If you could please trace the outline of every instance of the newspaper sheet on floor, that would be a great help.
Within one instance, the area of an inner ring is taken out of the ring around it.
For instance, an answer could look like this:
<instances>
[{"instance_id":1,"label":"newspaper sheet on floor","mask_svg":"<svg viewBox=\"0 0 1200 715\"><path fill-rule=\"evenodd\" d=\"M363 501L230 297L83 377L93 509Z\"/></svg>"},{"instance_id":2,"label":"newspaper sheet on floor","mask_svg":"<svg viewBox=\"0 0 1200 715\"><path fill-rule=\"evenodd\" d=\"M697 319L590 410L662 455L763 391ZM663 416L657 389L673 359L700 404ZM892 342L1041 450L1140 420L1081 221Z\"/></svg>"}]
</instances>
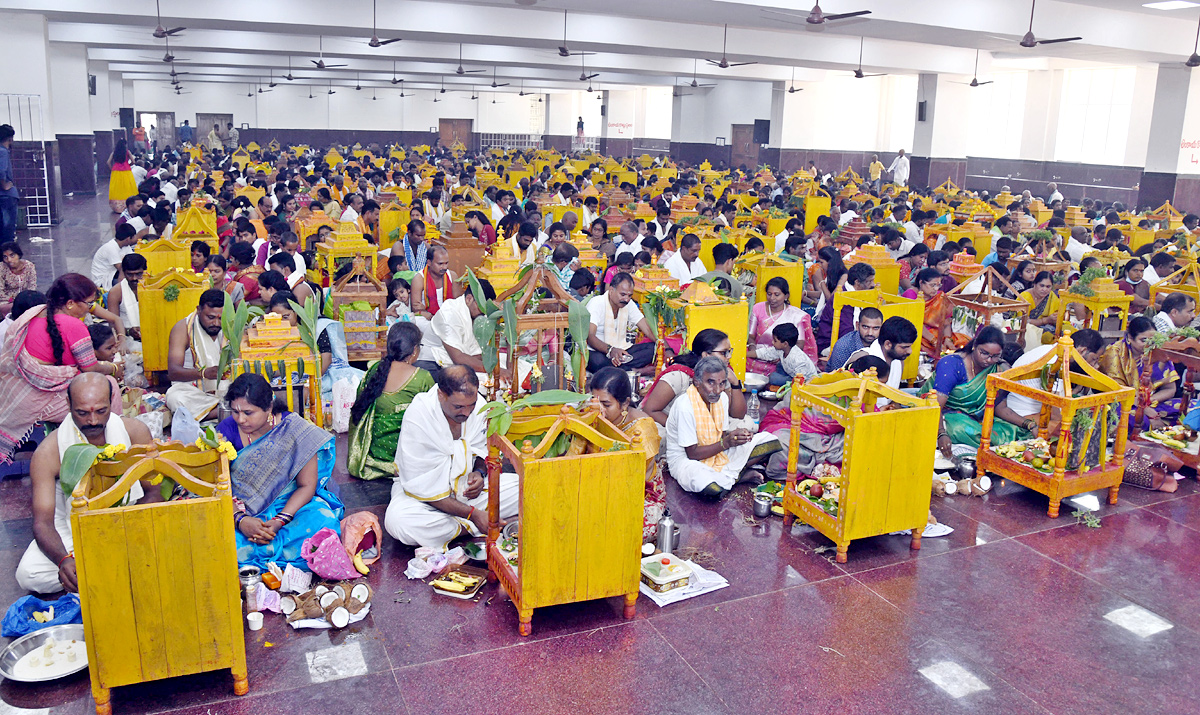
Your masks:
<instances>
[{"instance_id":1,"label":"newspaper sheet on floor","mask_svg":"<svg viewBox=\"0 0 1200 715\"><path fill-rule=\"evenodd\" d=\"M687 586L663 593L658 593L651 589L644 583L639 584L640 591L660 607L688 599L730 586L725 578L713 571L702 568L693 562L684 560L683 563L687 564L693 570Z\"/></svg>"}]
</instances>

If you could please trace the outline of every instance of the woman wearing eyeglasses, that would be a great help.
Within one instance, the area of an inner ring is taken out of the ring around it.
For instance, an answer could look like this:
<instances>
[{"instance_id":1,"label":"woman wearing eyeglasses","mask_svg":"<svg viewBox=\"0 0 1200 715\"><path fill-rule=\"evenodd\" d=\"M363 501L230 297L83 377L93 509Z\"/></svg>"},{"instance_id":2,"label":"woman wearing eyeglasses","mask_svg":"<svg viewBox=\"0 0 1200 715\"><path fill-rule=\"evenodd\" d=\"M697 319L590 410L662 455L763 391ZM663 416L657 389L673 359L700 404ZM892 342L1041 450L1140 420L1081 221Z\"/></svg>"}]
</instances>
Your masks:
<instances>
[{"instance_id":1,"label":"woman wearing eyeglasses","mask_svg":"<svg viewBox=\"0 0 1200 715\"><path fill-rule=\"evenodd\" d=\"M66 391L71 379L81 372L96 372L113 377L114 411L120 410L120 386L115 382L123 376L123 364L97 360L89 331L82 318L90 313L111 322L118 335L118 345L124 342L124 330L119 317L94 305L100 293L95 284L85 276L69 272L55 280L47 291L47 304L25 311L9 328L0 357L0 464L7 463L18 445L38 422L60 423L67 417L69 406Z\"/></svg>"},{"instance_id":2,"label":"woman wearing eyeglasses","mask_svg":"<svg viewBox=\"0 0 1200 715\"><path fill-rule=\"evenodd\" d=\"M989 325L981 329L974 339L958 352L943 357L937 362L936 371L932 379L942 411L937 440L937 448L948 458L956 452L960 454L976 451L981 441L981 426L986 398L986 377L1006 366L1001 362L1005 336L998 328ZM1006 404L997 403L991 435L991 444L998 445L1030 437L1029 421L1008 408Z\"/></svg>"}]
</instances>

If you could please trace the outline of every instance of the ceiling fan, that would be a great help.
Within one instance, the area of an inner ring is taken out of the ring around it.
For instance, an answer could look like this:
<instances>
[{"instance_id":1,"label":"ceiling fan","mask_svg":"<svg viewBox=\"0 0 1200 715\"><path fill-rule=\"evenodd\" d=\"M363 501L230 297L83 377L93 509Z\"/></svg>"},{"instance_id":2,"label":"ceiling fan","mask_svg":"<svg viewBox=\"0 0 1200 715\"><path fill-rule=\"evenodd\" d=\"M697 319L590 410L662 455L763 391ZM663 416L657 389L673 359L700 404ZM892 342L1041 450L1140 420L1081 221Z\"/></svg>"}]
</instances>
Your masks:
<instances>
[{"instance_id":1,"label":"ceiling fan","mask_svg":"<svg viewBox=\"0 0 1200 715\"><path fill-rule=\"evenodd\" d=\"M308 98L310 99L312 99L314 98L312 92L312 88L310 85L309 92Z\"/></svg>"},{"instance_id":2,"label":"ceiling fan","mask_svg":"<svg viewBox=\"0 0 1200 715\"><path fill-rule=\"evenodd\" d=\"M581 74L579 77L579 81L589 81L589 91L591 91L590 86L590 80L596 77L600 74L598 73L587 74L586 69L586 60L581 57L581 67L582 69Z\"/></svg>"},{"instance_id":3,"label":"ceiling fan","mask_svg":"<svg viewBox=\"0 0 1200 715\"><path fill-rule=\"evenodd\" d=\"M868 77L884 76L885 73L871 74L864 74L862 68L863 46L866 38L860 37L860 53L858 66L853 75L856 79L860 79Z\"/></svg>"},{"instance_id":4,"label":"ceiling fan","mask_svg":"<svg viewBox=\"0 0 1200 715\"><path fill-rule=\"evenodd\" d=\"M361 91L363 88L361 85L361 77L360 73L356 73L356 85L354 89L357 91Z\"/></svg>"},{"instance_id":5,"label":"ceiling fan","mask_svg":"<svg viewBox=\"0 0 1200 715\"><path fill-rule=\"evenodd\" d=\"M284 78L289 81L296 79L292 74L291 59L291 55L288 58L288 74Z\"/></svg>"},{"instance_id":6,"label":"ceiling fan","mask_svg":"<svg viewBox=\"0 0 1200 715\"><path fill-rule=\"evenodd\" d=\"M396 63L394 60L393 65L393 76L390 81L393 85L403 82L404 80L396 77Z\"/></svg>"},{"instance_id":7,"label":"ceiling fan","mask_svg":"<svg viewBox=\"0 0 1200 715\"><path fill-rule=\"evenodd\" d=\"M327 93L328 95L332 95L337 93L332 88L332 82L330 82L329 85L329 89Z\"/></svg>"},{"instance_id":8,"label":"ceiling fan","mask_svg":"<svg viewBox=\"0 0 1200 715\"><path fill-rule=\"evenodd\" d=\"M496 68L494 67L493 77L493 81L490 86L494 89L500 87L509 86L509 83L497 83L496 74Z\"/></svg>"},{"instance_id":9,"label":"ceiling fan","mask_svg":"<svg viewBox=\"0 0 1200 715\"><path fill-rule=\"evenodd\" d=\"M475 87L472 87L471 92L470 100L478 100L479 98Z\"/></svg>"},{"instance_id":10,"label":"ceiling fan","mask_svg":"<svg viewBox=\"0 0 1200 715\"><path fill-rule=\"evenodd\" d=\"M269 82L268 87L273 88L277 86L277 83L274 82L273 75L273 69L269 69Z\"/></svg>"},{"instance_id":11,"label":"ceiling fan","mask_svg":"<svg viewBox=\"0 0 1200 715\"><path fill-rule=\"evenodd\" d=\"M979 50L977 49L975 61L975 69L972 80L968 83L957 82L955 83L968 85L971 87L976 87L992 83L994 80L980 82L977 78L978 70Z\"/></svg>"},{"instance_id":12,"label":"ceiling fan","mask_svg":"<svg viewBox=\"0 0 1200 715\"><path fill-rule=\"evenodd\" d=\"M714 84L704 84L698 83L697 74L698 60L694 59L694 65L693 78L691 82L684 85L692 88L709 87L717 86Z\"/></svg>"},{"instance_id":13,"label":"ceiling fan","mask_svg":"<svg viewBox=\"0 0 1200 715\"><path fill-rule=\"evenodd\" d=\"M755 64L757 62L746 62L730 63L726 57L727 41L728 27L727 23L724 27L723 49L720 61L715 61L710 59L706 59L707 62L722 69L727 69L731 67Z\"/></svg>"},{"instance_id":14,"label":"ceiling fan","mask_svg":"<svg viewBox=\"0 0 1200 715\"><path fill-rule=\"evenodd\" d=\"M462 53L462 43L460 43L459 64L455 71L456 75L463 75L469 73L477 73L484 72L486 71L481 69L475 70L465 70L462 65L463 54Z\"/></svg>"},{"instance_id":15,"label":"ceiling fan","mask_svg":"<svg viewBox=\"0 0 1200 715\"><path fill-rule=\"evenodd\" d=\"M557 48L560 57L569 57L573 55L590 54L594 53L576 52L572 52L569 48L567 42L567 11L564 9L564 37L563 44Z\"/></svg>"},{"instance_id":16,"label":"ceiling fan","mask_svg":"<svg viewBox=\"0 0 1200 715\"><path fill-rule=\"evenodd\" d=\"M253 87L253 86L248 85L248 93L246 96L251 98L254 96Z\"/></svg>"},{"instance_id":17,"label":"ceiling fan","mask_svg":"<svg viewBox=\"0 0 1200 715\"><path fill-rule=\"evenodd\" d=\"M154 57L154 58L147 56L141 56L147 59L161 59L162 62L167 63L172 63L177 61L182 62L189 60L178 58L171 53L169 45L169 36L164 38L166 51L164 55L160 58Z\"/></svg>"},{"instance_id":18,"label":"ceiling fan","mask_svg":"<svg viewBox=\"0 0 1200 715\"><path fill-rule=\"evenodd\" d=\"M373 94L372 99L373 101L377 101L376 90L373 89Z\"/></svg>"},{"instance_id":19,"label":"ceiling fan","mask_svg":"<svg viewBox=\"0 0 1200 715\"><path fill-rule=\"evenodd\" d=\"M794 66L791 72L791 78L787 92L790 93L794 93L799 91L803 91L803 88L796 88L794 85Z\"/></svg>"},{"instance_id":20,"label":"ceiling fan","mask_svg":"<svg viewBox=\"0 0 1200 715\"><path fill-rule=\"evenodd\" d=\"M520 97L526 96L526 94L523 89L523 85L524 81L523 79L521 82L520 90L518 94L518 96L522 96Z\"/></svg>"},{"instance_id":21,"label":"ceiling fan","mask_svg":"<svg viewBox=\"0 0 1200 715\"><path fill-rule=\"evenodd\" d=\"M182 91L182 87L176 87L175 92L176 95L180 95L191 94L191 92L188 92Z\"/></svg>"},{"instance_id":22,"label":"ceiling fan","mask_svg":"<svg viewBox=\"0 0 1200 715\"><path fill-rule=\"evenodd\" d=\"M157 25L152 34L155 39L163 39L181 32L187 29L186 27L180 27L169 29L165 28L161 19L160 0L156 0L156 9Z\"/></svg>"},{"instance_id":23,"label":"ceiling fan","mask_svg":"<svg viewBox=\"0 0 1200 715\"><path fill-rule=\"evenodd\" d=\"M438 93L439 94L445 94L447 91L445 87L444 81L444 77L445 76L441 77L441 87Z\"/></svg>"},{"instance_id":24,"label":"ceiling fan","mask_svg":"<svg viewBox=\"0 0 1200 715\"><path fill-rule=\"evenodd\" d=\"M177 72L172 63L170 76L174 78L180 75L190 74L190 72Z\"/></svg>"},{"instance_id":25,"label":"ceiling fan","mask_svg":"<svg viewBox=\"0 0 1200 715\"><path fill-rule=\"evenodd\" d=\"M324 69L349 66L348 65L342 64L338 65L326 64L323 59L323 36L319 36L319 60L310 60L315 65L317 69Z\"/></svg>"},{"instance_id":26,"label":"ceiling fan","mask_svg":"<svg viewBox=\"0 0 1200 715\"><path fill-rule=\"evenodd\" d=\"M258 87L257 91L259 94L266 93L273 91L274 90L269 89L265 90L260 86L261 87Z\"/></svg>"},{"instance_id":27,"label":"ceiling fan","mask_svg":"<svg viewBox=\"0 0 1200 715\"><path fill-rule=\"evenodd\" d=\"M1076 37L1058 38L1046 40L1036 40L1032 29L1033 25L1034 12L1036 7L1036 0L1031 0L1031 12L1029 29L1022 38L1019 43L1021 47L1032 48L1042 44L1050 44L1074 41L1083 39L1081 37Z\"/></svg>"},{"instance_id":28,"label":"ceiling fan","mask_svg":"<svg viewBox=\"0 0 1200 715\"><path fill-rule=\"evenodd\" d=\"M376 10L377 0L372 0L373 8L373 29L371 38L367 45L373 48L377 48L392 43L400 41L401 38L397 38L385 40L380 40L377 33Z\"/></svg>"},{"instance_id":29,"label":"ceiling fan","mask_svg":"<svg viewBox=\"0 0 1200 715\"><path fill-rule=\"evenodd\" d=\"M818 1L805 19L807 23L814 25L820 25L830 21L834 21L844 19L866 15L872 12L868 10L858 11L846 13L830 14L826 14L820 9Z\"/></svg>"}]
</instances>

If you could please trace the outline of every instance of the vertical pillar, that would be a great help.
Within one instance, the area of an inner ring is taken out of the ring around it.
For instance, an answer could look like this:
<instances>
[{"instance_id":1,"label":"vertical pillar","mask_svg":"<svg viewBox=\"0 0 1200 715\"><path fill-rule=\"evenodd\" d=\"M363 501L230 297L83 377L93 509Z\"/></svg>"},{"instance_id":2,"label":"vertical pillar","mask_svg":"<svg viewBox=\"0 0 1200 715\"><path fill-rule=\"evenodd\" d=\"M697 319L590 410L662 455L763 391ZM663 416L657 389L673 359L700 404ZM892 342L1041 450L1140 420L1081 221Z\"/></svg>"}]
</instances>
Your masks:
<instances>
[{"instance_id":1,"label":"vertical pillar","mask_svg":"<svg viewBox=\"0 0 1200 715\"><path fill-rule=\"evenodd\" d=\"M1197 76L1189 67L1160 65L1158 70L1143 177L1139 190L1139 205L1159 206L1165 199L1188 209L1200 203L1200 157L1200 100L1200 88L1196 88Z\"/></svg>"}]
</instances>

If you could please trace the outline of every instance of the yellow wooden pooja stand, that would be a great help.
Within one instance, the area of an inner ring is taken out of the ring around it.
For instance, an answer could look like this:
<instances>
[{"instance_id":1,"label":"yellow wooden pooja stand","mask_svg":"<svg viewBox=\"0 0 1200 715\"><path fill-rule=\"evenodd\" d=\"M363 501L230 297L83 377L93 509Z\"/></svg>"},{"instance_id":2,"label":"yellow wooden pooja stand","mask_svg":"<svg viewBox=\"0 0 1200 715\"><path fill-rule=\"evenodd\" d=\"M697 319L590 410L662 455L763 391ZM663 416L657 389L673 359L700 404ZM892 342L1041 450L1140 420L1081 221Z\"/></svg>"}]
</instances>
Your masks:
<instances>
[{"instance_id":1,"label":"yellow wooden pooja stand","mask_svg":"<svg viewBox=\"0 0 1200 715\"><path fill-rule=\"evenodd\" d=\"M884 246L871 243L856 249L853 257L846 261L846 267L859 263L867 263L875 269L875 284L884 292L899 295L899 279L900 269L899 265L890 255Z\"/></svg>"},{"instance_id":2,"label":"yellow wooden pooja stand","mask_svg":"<svg viewBox=\"0 0 1200 715\"><path fill-rule=\"evenodd\" d=\"M329 299L333 313L343 324L349 361L380 359L386 349L386 317L385 312L390 300L385 287L372 273L366 271L365 262L360 255L353 258L353 270L332 286Z\"/></svg>"},{"instance_id":3,"label":"yellow wooden pooja stand","mask_svg":"<svg viewBox=\"0 0 1200 715\"><path fill-rule=\"evenodd\" d=\"M216 449L161 442L129 448L112 459L97 461L72 492L71 524L92 691L98 715L111 714L110 688L220 669L231 669L236 695L245 695L249 689L241 617L228 456ZM117 506L137 481L157 475L173 479L196 496L191 499L123 507Z\"/></svg>"},{"instance_id":4,"label":"yellow wooden pooja stand","mask_svg":"<svg viewBox=\"0 0 1200 715\"><path fill-rule=\"evenodd\" d=\"M739 258L735 264L735 277L742 281L742 275L749 274L753 276L755 291L753 303L766 301L766 285L772 278L781 277L787 281L792 296L802 296L807 278L805 261L801 259L792 261L782 259L769 252L754 252Z\"/></svg>"},{"instance_id":5,"label":"yellow wooden pooja stand","mask_svg":"<svg viewBox=\"0 0 1200 715\"><path fill-rule=\"evenodd\" d=\"M211 238L210 246L214 251L218 251L215 209L209 204L193 205L184 210L182 217L178 218L172 236L177 240L185 239L189 241L206 237Z\"/></svg>"},{"instance_id":6,"label":"yellow wooden pooja stand","mask_svg":"<svg viewBox=\"0 0 1200 715\"><path fill-rule=\"evenodd\" d=\"M531 635L533 608L619 596L624 598L624 618L631 619L636 615L645 473L644 437L636 426L628 436L593 409L582 411L564 405L528 408L514 413L508 432L489 436L487 561L490 576L497 579L518 610L520 635ZM512 464L520 480L520 514L516 566L500 548L499 494L502 457ZM550 447L565 432L572 442L566 456L545 458Z\"/></svg>"},{"instance_id":7,"label":"yellow wooden pooja stand","mask_svg":"<svg viewBox=\"0 0 1200 715\"><path fill-rule=\"evenodd\" d=\"M387 203L381 208L379 216L379 250L390 248L394 241L390 236L393 231L399 231L398 236L403 237L407 230L407 224L409 220L409 210L398 203Z\"/></svg>"},{"instance_id":8,"label":"yellow wooden pooja stand","mask_svg":"<svg viewBox=\"0 0 1200 715\"><path fill-rule=\"evenodd\" d=\"M1151 306L1155 305L1159 293L1183 293L1200 302L1200 268L1195 257L1190 254L1186 254L1178 259L1183 261L1183 267L1167 275L1149 288Z\"/></svg>"},{"instance_id":9,"label":"yellow wooden pooja stand","mask_svg":"<svg viewBox=\"0 0 1200 715\"><path fill-rule=\"evenodd\" d=\"M936 397L915 398L877 381L873 369L858 377L846 371L822 374L806 385L800 376L793 381L790 404L792 424L786 483L783 499L785 533L796 518L816 529L837 545L836 562L845 564L850 541L912 528L911 549L920 549L921 536L929 516L930 484L940 412ZM844 429L843 457L840 476L824 485L837 487L836 515L828 512L812 498L797 491L800 423L806 408L836 420ZM875 407L879 397L892 401L887 410L877 411Z\"/></svg>"},{"instance_id":10,"label":"yellow wooden pooja stand","mask_svg":"<svg viewBox=\"0 0 1200 715\"><path fill-rule=\"evenodd\" d=\"M1069 337L1061 337L1052 351L1032 363L988 376L986 401L977 460L978 470L994 473L1049 497L1048 516L1058 517L1061 500L1076 494L1107 488L1109 504L1116 504L1124 469L1125 446L1129 428L1129 419L1135 396L1134 388L1124 387L1092 367L1080 356ZM1011 445L991 445L991 436L996 398L1000 390L1037 400L1043 406L1036 418L1039 440L1057 439L1057 444L1050 443L1047 448L1031 443L1027 449L1015 448ZM1072 423L1082 410L1081 421L1088 426L1079 448L1072 444ZM1118 406L1115 441L1111 452L1107 447L1109 409ZM1088 459L1088 445L1099 446L1098 458ZM1091 394L1074 397L1075 386L1087 387ZM1046 389L1025 385L1023 381L1037 378ZM1061 419L1057 434L1048 433L1053 419ZM1073 362L1083 373L1062 369ZM1037 469L1035 459L1047 460ZM1052 415L1054 408L1059 411L1061 417ZM1103 413L1102 418L1096 419L1097 410ZM1083 458L1071 459L1075 452ZM1043 377L1043 368L1048 365L1047 374Z\"/></svg>"},{"instance_id":11,"label":"yellow wooden pooja stand","mask_svg":"<svg viewBox=\"0 0 1200 715\"><path fill-rule=\"evenodd\" d=\"M740 300L736 301L716 295L708 284L695 280L679 298L667 300L667 306L676 310L683 310L682 338L685 350L690 348L691 340L701 331L708 328L720 330L728 335L732 352L727 361L740 380L745 380L750 307L745 296ZM660 360L656 365L656 372L660 371L663 366ZM660 337L663 331L659 326Z\"/></svg>"},{"instance_id":12,"label":"yellow wooden pooja stand","mask_svg":"<svg viewBox=\"0 0 1200 715\"><path fill-rule=\"evenodd\" d=\"M1094 330L1100 330L1104 318L1108 316L1110 309L1115 309L1120 322L1120 330L1124 331L1127 325L1130 305L1133 297L1124 293L1111 278L1102 277L1094 279L1088 286L1094 295L1088 296L1072 293L1070 289L1061 292L1056 324L1056 333L1062 336L1065 317L1071 303L1079 303L1089 310L1090 316L1088 327Z\"/></svg>"},{"instance_id":13,"label":"yellow wooden pooja stand","mask_svg":"<svg viewBox=\"0 0 1200 715\"><path fill-rule=\"evenodd\" d=\"M189 269L183 270L174 269L155 275L147 274L139 286L138 293L142 336L144 369L146 373L167 369L167 360L169 333L176 323L196 310L201 294L212 286L208 275L194 273Z\"/></svg>"},{"instance_id":14,"label":"yellow wooden pooja stand","mask_svg":"<svg viewBox=\"0 0 1200 715\"><path fill-rule=\"evenodd\" d=\"M274 313L268 313L259 321L247 327L240 343L239 358L232 362L231 379L241 374L252 373L261 375L276 389L285 389L285 400L288 410L302 414L315 424L324 426L323 404L320 394L320 363L301 339L298 329ZM297 404L297 387L300 391L299 404ZM276 388L275 378L283 383Z\"/></svg>"},{"instance_id":15,"label":"yellow wooden pooja stand","mask_svg":"<svg viewBox=\"0 0 1200 715\"><path fill-rule=\"evenodd\" d=\"M331 287L339 266L353 260L355 256L370 257L370 272L374 274L377 267L378 254L375 246L365 240L358 226L352 221L339 222L337 230L330 238L317 245L317 259L314 265L308 269L308 278L322 287Z\"/></svg>"},{"instance_id":16,"label":"yellow wooden pooja stand","mask_svg":"<svg viewBox=\"0 0 1200 715\"><path fill-rule=\"evenodd\" d=\"M451 226L450 231L442 236L437 242L447 248L450 263L449 270L460 276L464 276L467 268L475 269L480 266L486 253L486 248L471 232L463 222L455 221Z\"/></svg>"},{"instance_id":17,"label":"yellow wooden pooja stand","mask_svg":"<svg viewBox=\"0 0 1200 715\"><path fill-rule=\"evenodd\" d=\"M985 325L992 324L994 315L1003 316L1002 330L1023 337L1032 306L1024 300L1005 297L997 290L1001 286L1012 293L1016 292L1003 274L989 266L975 276L984 280L979 293L965 293L963 289L977 285L975 281L961 283L946 293L944 298L953 306L951 321L942 325L937 345L942 346L946 337L964 336L953 340L956 347L961 347Z\"/></svg>"},{"instance_id":18,"label":"yellow wooden pooja stand","mask_svg":"<svg viewBox=\"0 0 1200 715\"><path fill-rule=\"evenodd\" d=\"M190 242L173 239L156 238L148 241L140 241L135 248L135 253L143 256L146 260L147 266L144 272L148 275L158 274L175 269L191 269L191 261Z\"/></svg>"},{"instance_id":19,"label":"yellow wooden pooja stand","mask_svg":"<svg viewBox=\"0 0 1200 715\"><path fill-rule=\"evenodd\" d=\"M849 292L839 291L834 293L834 309L832 329L832 344L836 344L839 333L842 308L848 306L857 308L874 307L881 311L885 321L890 317L897 316L907 319L920 333L924 314L924 301L920 299L910 299L885 293L877 289L866 291L853 291ZM904 361L902 379L907 380L917 377L920 357L919 337L911 355Z\"/></svg>"}]
</instances>

